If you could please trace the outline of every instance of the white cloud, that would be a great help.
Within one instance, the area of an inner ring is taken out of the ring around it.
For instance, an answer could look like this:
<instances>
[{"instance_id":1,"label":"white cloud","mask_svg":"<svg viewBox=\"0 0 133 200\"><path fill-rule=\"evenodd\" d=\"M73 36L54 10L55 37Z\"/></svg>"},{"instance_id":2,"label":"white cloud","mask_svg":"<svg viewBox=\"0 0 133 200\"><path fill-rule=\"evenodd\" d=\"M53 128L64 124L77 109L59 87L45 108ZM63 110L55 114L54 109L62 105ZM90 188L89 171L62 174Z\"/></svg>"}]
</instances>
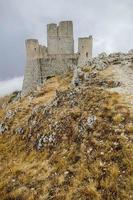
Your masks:
<instances>
[{"instance_id":1,"label":"white cloud","mask_svg":"<svg viewBox=\"0 0 133 200\"><path fill-rule=\"evenodd\" d=\"M3 96L11 93L17 90L21 90L22 88L23 77L15 77L15 78L7 80L1 81L0 82L0 96Z\"/></svg>"}]
</instances>

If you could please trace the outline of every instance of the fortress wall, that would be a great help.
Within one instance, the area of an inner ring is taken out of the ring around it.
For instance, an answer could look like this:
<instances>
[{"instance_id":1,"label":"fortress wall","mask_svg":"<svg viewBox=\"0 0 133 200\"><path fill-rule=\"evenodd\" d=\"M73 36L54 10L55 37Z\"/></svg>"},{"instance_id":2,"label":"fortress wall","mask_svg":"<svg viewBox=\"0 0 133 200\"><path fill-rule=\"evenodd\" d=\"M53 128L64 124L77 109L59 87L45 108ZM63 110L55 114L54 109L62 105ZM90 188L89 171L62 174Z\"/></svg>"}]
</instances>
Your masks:
<instances>
[{"instance_id":1,"label":"fortress wall","mask_svg":"<svg viewBox=\"0 0 133 200\"><path fill-rule=\"evenodd\" d=\"M48 50L48 54L57 54L58 50L58 28L57 24L48 24L47 27L47 42Z\"/></svg>"},{"instance_id":2,"label":"fortress wall","mask_svg":"<svg viewBox=\"0 0 133 200\"><path fill-rule=\"evenodd\" d=\"M80 38L78 40L78 48L79 58L78 65L80 66L85 64L89 58L92 58L92 50L93 40L92 36L88 36L90 37Z\"/></svg>"},{"instance_id":3,"label":"fortress wall","mask_svg":"<svg viewBox=\"0 0 133 200\"><path fill-rule=\"evenodd\" d=\"M78 56L76 54L74 55L57 55L49 56L46 58L40 59L41 66L42 70L43 79L45 80L47 77L54 76L57 74L64 74L71 70L72 70L72 68L76 65L77 65L78 60Z\"/></svg>"},{"instance_id":4,"label":"fortress wall","mask_svg":"<svg viewBox=\"0 0 133 200\"><path fill-rule=\"evenodd\" d=\"M60 22L58 29L58 54L73 54L74 52L74 47L73 32L73 25L72 21L64 21Z\"/></svg>"}]
</instances>

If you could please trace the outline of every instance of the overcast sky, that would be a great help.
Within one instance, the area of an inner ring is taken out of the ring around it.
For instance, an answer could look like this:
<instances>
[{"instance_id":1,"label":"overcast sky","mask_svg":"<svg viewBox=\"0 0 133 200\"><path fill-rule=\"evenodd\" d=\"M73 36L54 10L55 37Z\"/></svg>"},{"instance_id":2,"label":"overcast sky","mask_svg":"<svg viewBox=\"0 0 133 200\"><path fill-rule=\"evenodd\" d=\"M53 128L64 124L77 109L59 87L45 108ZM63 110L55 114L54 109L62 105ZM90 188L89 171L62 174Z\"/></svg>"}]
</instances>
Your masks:
<instances>
[{"instance_id":1,"label":"overcast sky","mask_svg":"<svg viewBox=\"0 0 133 200\"><path fill-rule=\"evenodd\" d=\"M19 76L23 76L24 72L25 58L25 48L24 43L25 39L30 38L38 38L40 43L46 44L46 27L47 23L51 23L55 22L57 23L62 20L73 20L74 26L74 34L76 46L77 46L77 37L84 36L93 35L94 39L94 47L93 51L94 55L104 51L108 52L121 51L125 52L133 48L133 0L0 0L0 81L11 79Z\"/></svg>"}]
</instances>

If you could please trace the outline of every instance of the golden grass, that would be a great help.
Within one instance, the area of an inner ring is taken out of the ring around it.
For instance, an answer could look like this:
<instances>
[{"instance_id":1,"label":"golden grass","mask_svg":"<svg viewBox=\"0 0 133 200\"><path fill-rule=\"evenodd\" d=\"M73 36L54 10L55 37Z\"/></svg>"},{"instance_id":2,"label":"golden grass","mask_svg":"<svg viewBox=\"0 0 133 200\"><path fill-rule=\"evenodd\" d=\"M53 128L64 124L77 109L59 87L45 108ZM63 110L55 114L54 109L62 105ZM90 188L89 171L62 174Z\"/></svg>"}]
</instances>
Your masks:
<instances>
[{"instance_id":1,"label":"golden grass","mask_svg":"<svg viewBox=\"0 0 133 200\"><path fill-rule=\"evenodd\" d=\"M0 200L13 200L17 199L22 200L75 200L79 199L84 200L100 200L104 199L111 200L123 199L127 200L132 198L131 194L133 183L132 175L133 171L132 154L133 146L130 141L132 130L132 123L133 115L131 110L117 93L109 93L98 88L92 86L83 90L82 94L77 97L79 104L72 107L69 104L64 98L60 105L54 109L52 116L42 116L40 112L35 115L39 121L37 129L33 130L32 140L28 137L30 129L27 125L24 135L17 135L15 131L17 127L22 127L27 124L28 119L33 109L37 105L45 105L54 99L56 90L67 91L70 85L70 76L62 80L59 76L49 79L46 87L40 91L40 95L33 98L30 103L27 97L8 105L10 110L15 110L20 109L9 123L10 131L0 136ZM38 152L33 146L36 130L39 131L40 126L42 131L49 134L48 119L61 124L62 128L60 133L57 132L60 137L60 139L54 149L47 147ZM78 133L80 124L85 125L87 118L92 114L97 116L97 120L93 128L83 133ZM1 112L1 119L4 119L5 114L3 110Z\"/></svg>"}]
</instances>

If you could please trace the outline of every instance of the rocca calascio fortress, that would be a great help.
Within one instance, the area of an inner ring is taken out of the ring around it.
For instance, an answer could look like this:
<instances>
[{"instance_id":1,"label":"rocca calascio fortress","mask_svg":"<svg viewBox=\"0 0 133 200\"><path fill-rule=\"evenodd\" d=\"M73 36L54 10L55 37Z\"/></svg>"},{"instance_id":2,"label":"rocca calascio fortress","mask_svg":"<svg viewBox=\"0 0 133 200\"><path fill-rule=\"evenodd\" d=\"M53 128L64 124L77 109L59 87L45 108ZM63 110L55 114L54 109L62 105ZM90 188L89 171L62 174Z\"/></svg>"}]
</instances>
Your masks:
<instances>
[{"instance_id":1,"label":"rocca calascio fortress","mask_svg":"<svg viewBox=\"0 0 133 200\"><path fill-rule=\"evenodd\" d=\"M80 38L78 40L78 51L76 54L74 51L74 47L73 26L73 22L71 21L61 21L58 25L54 23L50 24L47 25L47 47L45 46L40 45L36 39L27 39L26 42L26 63L24 79L23 84L22 95L26 95L30 92L37 86L43 84L46 79L53 76L57 74L64 74L66 73L75 66L83 66L86 62L88 59L92 57L92 50L93 40L92 36Z\"/></svg>"}]
</instances>

